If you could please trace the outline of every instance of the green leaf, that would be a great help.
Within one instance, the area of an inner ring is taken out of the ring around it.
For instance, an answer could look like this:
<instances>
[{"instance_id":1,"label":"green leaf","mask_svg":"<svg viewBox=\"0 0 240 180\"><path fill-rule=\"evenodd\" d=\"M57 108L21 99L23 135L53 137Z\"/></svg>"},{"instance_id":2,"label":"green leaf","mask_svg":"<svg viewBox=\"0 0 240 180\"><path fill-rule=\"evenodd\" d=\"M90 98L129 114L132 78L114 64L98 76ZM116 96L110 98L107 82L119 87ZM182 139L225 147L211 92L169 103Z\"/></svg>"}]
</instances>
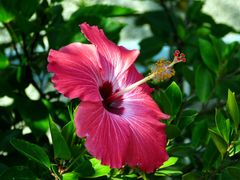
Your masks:
<instances>
[{"instance_id":1,"label":"green leaf","mask_svg":"<svg viewBox=\"0 0 240 180\"><path fill-rule=\"evenodd\" d=\"M51 166L49 158L45 151L39 146L35 144L30 143L26 141L18 139L13 139L11 142L11 143L13 146L13 147L26 156L31 159L50 169L50 165Z\"/></svg>"},{"instance_id":2,"label":"green leaf","mask_svg":"<svg viewBox=\"0 0 240 180\"><path fill-rule=\"evenodd\" d=\"M38 6L39 0L27 0L21 1L21 3L18 2L20 1L14 0L2 0L5 2L4 4L7 9L15 14L17 18L21 16L27 19L29 19L36 10L37 6Z\"/></svg>"},{"instance_id":3,"label":"green leaf","mask_svg":"<svg viewBox=\"0 0 240 180\"><path fill-rule=\"evenodd\" d=\"M160 168L160 169L168 167L173 165L178 161L178 157L168 157L170 158L166 161L164 163Z\"/></svg>"},{"instance_id":4,"label":"green leaf","mask_svg":"<svg viewBox=\"0 0 240 180\"><path fill-rule=\"evenodd\" d=\"M161 90L157 90L159 91L154 91L153 96L153 98L158 105L163 111L164 112L167 114L172 114L172 107L171 103L168 98L166 94L166 93Z\"/></svg>"},{"instance_id":5,"label":"green leaf","mask_svg":"<svg viewBox=\"0 0 240 180\"><path fill-rule=\"evenodd\" d=\"M208 169L214 167L215 165L215 161L216 163L217 159L221 159L219 158L220 154L217 148L212 139L210 139L206 147L206 151L205 149L203 156L203 161L204 169Z\"/></svg>"},{"instance_id":6,"label":"green leaf","mask_svg":"<svg viewBox=\"0 0 240 180\"><path fill-rule=\"evenodd\" d=\"M228 47L222 40L211 35L210 34L210 38L212 42L213 46L214 49L219 63L220 67L224 65L223 61L225 60L226 56L227 55L229 50Z\"/></svg>"},{"instance_id":7,"label":"green leaf","mask_svg":"<svg viewBox=\"0 0 240 180\"><path fill-rule=\"evenodd\" d=\"M0 1L0 22L7 23L8 23L12 20L14 19L14 14L11 14L13 13L9 11L5 8L4 7Z\"/></svg>"},{"instance_id":8,"label":"green leaf","mask_svg":"<svg viewBox=\"0 0 240 180\"><path fill-rule=\"evenodd\" d=\"M4 69L9 66L9 61L6 57L5 55L4 57L4 55L0 53L0 70L3 69ZM1 10L1 6L0 8ZM1 13L1 12L0 11L0 13ZM0 16L1 16L1 15L0 14Z\"/></svg>"},{"instance_id":9,"label":"green leaf","mask_svg":"<svg viewBox=\"0 0 240 180\"><path fill-rule=\"evenodd\" d=\"M158 53L159 53L163 46L163 42L162 44L160 40L158 37L154 36L153 37L149 37L144 39L140 42L140 47L141 51L140 55L138 59L138 61L146 61L146 59L151 58ZM152 44L155 44L153 47Z\"/></svg>"},{"instance_id":10,"label":"green leaf","mask_svg":"<svg viewBox=\"0 0 240 180\"><path fill-rule=\"evenodd\" d=\"M219 66L216 54L214 49L211 43L208 41L204 39L199 39L199 43L200 53L204 63L205 63L208 68L217 74L218 72L219 67L217 66Z\"/></svg>"},{"instance_id":11,"label":"green leaf","mask_svg":"<svg viewBox=\"0 0 240 180\"><path fill-rule=\"evenodd\" d=\"M26 97L19 96L15 96L15 104L22 118L30 128L35 136L40 136L46 133L49 127L48 118L48 111L46 107L42 101L40 100L36 101L32 101L30 100Z\"/></svg>"},{"instance_id":12,"label":"green leaf","mask_svg":"<svg viewBox=\"0 0 240 180\"><path fill-rule=\"evenodd\" d=\"M235 131L235 133L237 133L239 124L239 112L238 105L235 98L235 94L229 89L228 91L227 106L228 113L230 114L232 120L233 120Z\"/></svg>"},{"instance_id":13,"label":"green leaf","mask_svg":"<svg viewBox=\"0 0 240 180\"><path fill-rule=\"evenodd\" d=\"M63 180L70 180L79 179L79 175L80 177L79 173L74 172L70 172L68 173L64 173L62 177L63 177Z\"/></svg>"},{"instance_id":14,"label":"green leaf","mask_svg":"<svg viewBox=\"0 0 240 180\"><path fill-rule=\"evenodd\" d=\"M88 177L90 178L95 178L103 176L106 176L110 171L111 170L109 166L101 165L101 161L98 160L94 158L90 159L91 164L92 162L92 166L94 169L95 173L92 175Z\"/></svg>"},{"instance_id":15,"label":"green leaf","mask_svg":"<svg viewBox=\"0 0 240 180\"><path fill-rule=\"evenodd\" d=\"M0 179L4 180L8 180L12 179L17 180L27 180L38 179L34 173L28 168L30 167L20 166L14 166L12 167L11 167L6 170L0 175Z\"/></svg>"},{"instance_id":16,"label":"green leaf","mask_svg":"<svg viewBox=\"0 0 240 180\"><path fill-rule=\"evenodd\" d=\"M198 147L200 144L201 143L205 143L204 141L206 140L207 134L207 124L205 119L204 119L200 121L195 123L195 125L192 132L192 144L194 147Z\"/></svg>"},{"instance_id":17,"label":"green leaf","mask_svg":"<svg viewBox=\"0 0 240 180\"><path fill-rule=\"evenodd\" d=\"M68 122L62 129L62 135L65 139L68 144L68 145L72 145L71 144L75 135L75 127L73 122L72 120Z\"/></svg>"},{"instance_id":18,"label":"green leaf","mask_svg":"<svg viewBox=\"0 0 240 180\"><path fill-rule=\"evenodd\" d=\"M199 98L201 102L206 102L210 96L213 88L213 79L211 74L207 69L200 65L199 65L196 71L195 75L195 79L196 93Z\"/></svg>"},{"instance_id":19,"label":"green leaf","mask_svg":"<svg viewBox=\"0 0 240 180\"><path fill-rule=\"evenodd\" d=\"M223 137L227 144L229 141L230 129L228 125L227 126L227 122L220 110L216 109L215 114L215 120L216 126L219 132Z\"/></svg>"},{"instance_id":20,"label":"green leaf","mask_svg":"<svg viewBox=\"0 0 240 180\"><path fill-rule=\"evenodd\" d=\"M2 163L0 163L0 178L2 173L3 174L4 171L8 169L8 166Z\"/></svg>"},{"instance_id":21,"label":"green leaf","mask_svg":"<svg viewBox=\"0 0 240 180\"><path fill-rule=\"evenodd\" d=\"M197 180L201 179L202 175L201 177L201 173L197 172L191 172L187 173L182 176L182 180Z\"/></svg>"},{"instance_id":22,"label":"green leaf","mask_svg":"<svg viewBox=\"0 0 240 180\"><path fill-rule=\"evenodd\" d=\"M123 16L132 15L136 12L134 10L130 8L113 5L109 5L97 4L95 5L82 7L77 11L73 14L71 18L78 18L81 16L90 17L99 16L108 17Z\"/></svg>"},{"instance_id":23,"label":"green leaf","mask_svg":"<svg viewBox=\"0 0 240 180\"><path fill-rule=\"evenodd\" d=\"M172 109L172 114L170 115L176 115L178 112L182 103L182 93L178 85L174 82L172 82L170 86L169 85L165 92L168 98L171 103Z\"/></svg>"},{"instance_id":24,"label":"green leaf","mask_svg":"<svg viewBox=\"0 0 240 180\"><path fill-rule=\"evenodd\" d=\"M169 169L168 171L168 169L164 170L160 169L162 170L157 170L154 175L157 176L177 176L183 174L182 171L177 170L173 170Z\"/></svg>"},{"instance_id":25,"label":"green leaf","mask_svg":"<svg viewBox=\"0 0 240 180\"><path fill-rule=\"evenodd\" d=\"M230 166L231 167L227 167L226 169L233 178L239 179L239 177L240 167Z\"/></svg>"},{"instance_id":26,"label":"green leaf","mask_svg":"<svg viewBox=\"0 0 240 180\"><path fill-rule=\"evenodd\" d=\"M221 155L222 158L222 160L227 150L228 146L224 139L216 132L214 130L210 129L209 130L210 136L212 137L213 141L215 144Z\"/></svg>"},{"instance_id":27,"label":"green leaf","mask_svg":"<svg viewBox=\"0 0 240 180\"><path fill-rule=\"evenodd\" d=\"M71 158L71 153L69 148L64 138L60 132L60 131L57 126L53 121L51 117L49 119L49 123L52 139L54 151L54 158L58 158L68 160Z\"/></svg>"},{"instance_id":28,"label":"green leaf","mask_svg":"<svg viewBox=\"0 0 240 180\"><path fill-rule=\"evenodd\" d=\"M186 109L188 110L184 110L181 114L181 116L178 126L181 130L182 129L188 127L194 120L197 115L198 114L196 110Z\"/></svg>"},{"instance_id":29,"label":"green leaf","mask_svg":"<svg viewBox=\"0 0 240 180\"><path fill-rule=\"evenodd\" d=\"M166 128L166 132L168 139L172 139L178 137L181 133L180 129L175 125L168 125Z\"/></svg>"}]
</instances>

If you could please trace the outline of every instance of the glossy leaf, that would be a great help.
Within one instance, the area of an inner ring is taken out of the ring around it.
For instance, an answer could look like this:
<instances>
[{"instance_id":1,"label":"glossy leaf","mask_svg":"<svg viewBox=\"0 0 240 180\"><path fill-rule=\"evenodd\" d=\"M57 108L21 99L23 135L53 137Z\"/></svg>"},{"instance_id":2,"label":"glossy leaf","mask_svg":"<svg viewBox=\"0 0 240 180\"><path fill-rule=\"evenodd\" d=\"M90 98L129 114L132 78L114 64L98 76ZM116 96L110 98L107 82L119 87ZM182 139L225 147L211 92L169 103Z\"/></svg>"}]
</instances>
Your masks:
<instances>
[{"instance_id":1,"label":"glossy leaf","mask_svg":"<svg viewBox=\"0 0 240 180\"><path fill-rule=\"evenodd\" d=\"M154 175L157 176L178 176L182 174L183 174L182 171L177 170L173 170L169 169L168 171L168 169L164 170L160 169L162 170L157 170Z\"/></svg>"},{"instance_id":2,"label":"glossy leaf","mask_svg":"<svg viewBox=\"0 0 240 180\"><path fill-rule=\"evenodd\" d=\"M159 91L155 91L153 94L153 97L155 101L158 105L164 112L168 114L172 114L172 105L169 99L164 91L160 90Z\"/></svg>"},{"instance_id":3,"label":"glossy leaf","mask_svg":"<svg viewBox=\"0 0 240 180\"><path fill-rule=\"evenodd\" d=\"M196 93L199 98L201 102L206 102L210 96L212 92L213 86L213 79L211 73L205 67L200 65L197 69L195 73L195 79Z\"/></svg>"},{"instance_id":4,"label":"glossy leaf","mask_svg":"<svg viewBox=\"0 0 240 180\"><path fill-rule=\"evenodd\" d=\"M219 66L216 54L214 49L211 43L208 41L204 39L199 39L199 47L202 59L203 59L203 61L209 69L216 73L218 73Z\"/></svg>"},{"instance_id":5,"label":"glossy leaf","mask_svg":"<svg viewBox=\"0 0 240 180\"><path fill-rule=\"evenodd\" d=\"M63 137L64 137L66 142L67 142L70 146L72 142L75 135L75 127L73 122L72 120L70 121L62 128L62 132L61 132Z\"/></svg>"},{"instance_id":6,"label":"glossy leaf","mask_svg":"<svg viewBox=\"0 0 240 180\"><path fill-rule=\"evenodd\" d=\"M63 159L67 160L71 158L71 153L69 148L65 140L57 126L54 122L50 116L49 121L49 123L51 134L53 144L54 152L54 157L57 158Z\"/></svg>"},{"instance_id":7,"label":"glossy leaf","mask_svg":"<svg viewBox=\"0 0 240 180\"><path fill-rule=\"evenodd\" d=\"M215 114L215 120L216 126L219 132L222 136L226 142L227 143L229 142L230 128L228 124L226 119L224 117L220 110L216 109Z\"/></svg>"},{"instance_id":8,"label":"glossy leaf","mask_svg":"<svg viewBox=\"0 0 240 180\"><path fill-rule=\"evenodd\" d=\"M111 170L109 166L101 165L100 161L94 158L93 158L91 159L90 160L91 164L92 162L92 166L95 172L93 175L89 176L89 178L95 178L103 176L106 176L110 171Z\"/></svg>"},{"instance_id":9,"label":"glossy leaf","mask_svg":"<svg viewBox=\"0 0 240 180\"><path fill-rule=\"evenodd\" d=\"M171 103L172 114L170 115L176 115L179 110L182 103L182 93L178 85L174 82L172 82L170 86L167 88L165 92L168 98Z\"/></svg>"},{"instance_id":10,"label":"glossy leaf","mask_svg":"<svg viewBox=\"0 0 240 180\"><path fill-rule=\"evenodd\" d=\"M228 146L226 142L224 140L220 135L216 133L217 132L211 129L209 129L209 132L213 140L213 141L215 144L221 155L222 158L222 160L227 150Z\"/></svg>"},{"instance_id":11,"label":"glossy leaf","mask_svg":"<svg viewBox=\"0 0 240 180\"><path fill-rule=\"evenodd\" d=\"M187 128L194 120L197 115L197 111L190 109L186 110L184 110L181 115L181 117L178 125L180 129Z\"/></svg>"},{"instance_id":12,"label":"glossy leaf","mask_svg":"<svg viewBox=\"0 0 240 180\"><path fill-rule=\"evenodd\" d=\"M177 160L178 162L178 157L168 157L170 158L166 161L164 163L160 168L160 169L168 167L173 165L176 164Z\"/></svg>"},{"instance_id":13,"label":"glossy leaf","mask_svg":"<svg viewBox=\"0 0 240 180\"><path fill-rule=\"evenodd\" d=\"M204 143L205 140L206 142L207 132L207 124L205 119L202 119L202 120L196 123L195 124L195 125L192 131L192 143L194 147L197 147L201 144L199 143Z\"/></svg>"},{"instance_id":14,"label":"glossy leaf","mask_svg":"<svg viewBox=\"0 0 240 180\"><path fill-rule=\"evenodd\" d=\"M80 177L79 173L73 172L67 172L69 173L64 173L62 177L63 177L63 180L68 180L79 179L79 175Z\"/></svg>"},{"instance_id":15,"label":"glossy leaf","mask_svg":"<svg viewBox=\"0 0 240 180\"><path fill-rule=\"evenodd\" d=\"M48 168L51 166L49 158L45 151L39 146L35 144L30 143L24 140L17 139L13 139L11 142L11 143L15 149L16 149L24 155L33 160Z\"/></svg>"},{"instance_id":16,"label":"glossy leaf","mask_svg":"<svg viewBox=\"0 0 240 180\"><path fill-rule=\"evenodd\" d=\"M232 120L233 120L235 132L237 133L238 128L239 124L239 112L238 105L235 98L235 94L230 90L228 90L227 108L228 111L230 115Z\"/></svg>"}]
</instances>

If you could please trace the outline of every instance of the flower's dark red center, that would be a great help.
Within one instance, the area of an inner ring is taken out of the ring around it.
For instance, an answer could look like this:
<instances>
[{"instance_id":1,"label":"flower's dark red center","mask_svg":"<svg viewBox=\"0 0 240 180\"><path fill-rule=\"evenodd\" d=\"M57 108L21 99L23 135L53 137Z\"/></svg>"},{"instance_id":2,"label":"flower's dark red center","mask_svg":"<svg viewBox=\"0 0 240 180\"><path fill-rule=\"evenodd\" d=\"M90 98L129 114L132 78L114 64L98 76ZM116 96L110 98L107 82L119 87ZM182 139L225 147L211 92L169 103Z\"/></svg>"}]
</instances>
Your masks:
<instances>
[{"instance_id":1,"label":"flower's dark red center","mask_svg":"<svg viewBox=\"0 0 240 180\"><path fill-rule=\"evenodd\" d=\"M125 108L121 107L122 103L122 96L114 97L113 94L113 87L111 83L107 81L103 83L103 84L99 89L100 94L103 99L102 103L106 110L107 110L112 113L120 115L123 113L124 109Z\"/></svg>"}]
</instances>

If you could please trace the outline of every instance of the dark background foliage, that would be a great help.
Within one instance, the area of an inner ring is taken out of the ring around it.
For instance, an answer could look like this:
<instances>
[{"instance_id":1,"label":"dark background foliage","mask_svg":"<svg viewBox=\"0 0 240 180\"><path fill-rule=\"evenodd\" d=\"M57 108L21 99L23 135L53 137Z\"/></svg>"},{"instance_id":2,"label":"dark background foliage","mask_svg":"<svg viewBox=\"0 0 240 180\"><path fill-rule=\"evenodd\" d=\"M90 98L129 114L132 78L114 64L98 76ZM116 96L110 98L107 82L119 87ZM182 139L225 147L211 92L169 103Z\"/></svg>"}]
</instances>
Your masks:
<instances>
[{"instance_id":1,"label":"dark background foliage","mask_svg":"<svg viewBox=\"0 0 240 180\"><path fill-rule=\"evenodd\" d=\"M0 44L0 95L1 99L0 114L0 179L74 179L95 178L104 179L108 178L117 179L157 179L161 178L182 179L239 179L240 165L239 109L240 89L240 47L238 42L226 43L221 39L230 32L239 33L234 28L224 24L216 23L212 17L202 12L203 1L177 0L154 0L159 9L140 13L130 8L113 5L94 4L90 5L84 1L79 4L79 8L66 20L62 15L63 7L60 0L0 0L0 21L1 37L9 36L10 40L2 40ZM74 41L87 42L79 31L79 24L86 21L93 25L97 25L102 28L110 39L117 43L119 39L121 30L129 25L121 22L130 17L134 17L134 25L139 28L148 25L152 33L151 37L145 38L139 43L141 54L136 63L137 67L145 67L144 75L148 74L149 66L155 63L154 57L165 47L171 48L167 55L171 59L173 50L178 49L184 52L187 57L187 63L176 65L176 75L169 80L159 83L152 81L148 84L155 88L153 97L163 111L171 115L171 119L165 122L167 126L168 143L167 148L170 158L167 162L154 173L146 174L138 170L126 167L122 169L111 169L102 165L87 153L84 147L84 140L76 137L73 122L74 110L79 102L75 100L71 101L65 99L52 88L50 81L51 75L46 71L47 61L47 55L50 48L57 49ZM35 91L35 95L29 93L29 89ZM11 103L4 104L3 100ZM50 134L52 138L48 138Z\"/></svg>"}]
</instances>

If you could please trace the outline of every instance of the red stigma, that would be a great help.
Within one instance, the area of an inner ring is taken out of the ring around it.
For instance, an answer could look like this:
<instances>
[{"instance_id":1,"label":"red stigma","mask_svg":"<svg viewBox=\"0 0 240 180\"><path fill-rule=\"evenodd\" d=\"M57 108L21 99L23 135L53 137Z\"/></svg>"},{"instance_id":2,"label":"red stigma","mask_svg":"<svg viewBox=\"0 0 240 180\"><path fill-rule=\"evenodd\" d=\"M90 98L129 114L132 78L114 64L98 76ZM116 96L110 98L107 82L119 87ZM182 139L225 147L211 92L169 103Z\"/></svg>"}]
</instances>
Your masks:
<instances>
[{"instance_id":1,"label":"red stigma","mask_svg":"<svg viewBox=\"0 0 240 180\"><path fill-rule=\"evenodd\" d=\"M175 59L180 62L186 62L185 54L180 52L179 50L175 50L174 53L174 59Z\"/></svg>"},{"instance_id":2,"label":"red stigma","mask_svg":"<svg viewBox=\"0 0 240 180\"><path fill-rule=\"evenodd\" d=\"M185 57L185 54L183 53L180 54L181 57Z\"/></svg>"},{"instance_id":3,"label":"red stigma","mask_svg":"<svg viewBox=\"0 0 240 180\"><path fill-rule=\"evenodd\" d=\"M175 50L174 55L174 56L178 56L180 53L180 51L179 50Z\"/></svg>"}]
</instances>

